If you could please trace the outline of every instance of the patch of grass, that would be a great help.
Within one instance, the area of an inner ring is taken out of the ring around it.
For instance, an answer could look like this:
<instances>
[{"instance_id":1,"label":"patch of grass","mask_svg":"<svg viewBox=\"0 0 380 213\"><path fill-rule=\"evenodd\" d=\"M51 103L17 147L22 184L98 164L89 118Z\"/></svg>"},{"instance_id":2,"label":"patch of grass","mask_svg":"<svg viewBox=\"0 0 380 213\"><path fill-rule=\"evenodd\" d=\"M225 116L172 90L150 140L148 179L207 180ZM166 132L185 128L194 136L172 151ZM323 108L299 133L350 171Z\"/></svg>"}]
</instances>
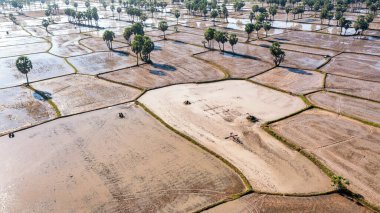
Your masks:
<instances>
[{"instance_id":1,"label":"patch of grass","mask_svg":"<svg viewBox=\"0 0 380 213\"><path fill-rule=\"evenodd\" d=\"M74 73L77 74L78 72L77 68L68 61L67 58L64 58L65 62L74 69Z\"/></svg>"},{"instance_id":2,"label":"patch of grass","mask_svg":"<svg viewBox=\"0 0 380 213\"><path fill-rule=\"evenodd\" d=\"M44 98L44 100L48 102L51 106L55 112L57 117L61 117L62 115L59 109L55 103L48 97L43 93L37 90L30 85L27 85L27 89L28 88L32 90L36 93L40 95L40 96Z\"/></svg>"}]
</instances>

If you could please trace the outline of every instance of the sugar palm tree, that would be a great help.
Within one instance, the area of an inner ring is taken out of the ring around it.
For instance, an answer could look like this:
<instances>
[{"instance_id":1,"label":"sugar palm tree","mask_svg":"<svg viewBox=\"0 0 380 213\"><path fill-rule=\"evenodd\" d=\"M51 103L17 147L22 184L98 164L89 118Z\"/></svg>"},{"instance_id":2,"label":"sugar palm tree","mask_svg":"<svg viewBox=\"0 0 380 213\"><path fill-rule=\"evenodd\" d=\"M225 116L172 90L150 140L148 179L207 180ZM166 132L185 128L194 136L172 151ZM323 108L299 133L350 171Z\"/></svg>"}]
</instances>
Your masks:
<instances>
[{"instance_id":1,"label":"sugar palm tree","mask_svg":"<svg viewBox=\"0 0 380 213\"><path fill-rule=\"evenodd\" d=\"M111 49L112 49L112 42L115 37L115 35L113 31L107 30L103 33L103 39L106 43L108 48Z\"/></svg>"},{"instance_id":2,"label":"sugar palm tree","mask_svg":"<svg viewBox=\"0 0 380 213\"><path fill-rule=\"evenodd\" d=\"M165 32L168 28L168 25L166 21L160 21L158 26L159 30L161 30L164 34L164 41L166 39L165 36Z\"/></svg>"},{"instance_id":3,"label":"sugar palm tree","mask_svg":"<svg viewBox=\"0 0 380 213\"><path fill-rule=\"evenodd\" d=\"M32 63L28 57L24 56L21 56L17 58L16 62L16 66L17 68L21 73L26 75L27 85L29 85L28 73L30 72L33 67Z\"/></svg>"}]
</instances>

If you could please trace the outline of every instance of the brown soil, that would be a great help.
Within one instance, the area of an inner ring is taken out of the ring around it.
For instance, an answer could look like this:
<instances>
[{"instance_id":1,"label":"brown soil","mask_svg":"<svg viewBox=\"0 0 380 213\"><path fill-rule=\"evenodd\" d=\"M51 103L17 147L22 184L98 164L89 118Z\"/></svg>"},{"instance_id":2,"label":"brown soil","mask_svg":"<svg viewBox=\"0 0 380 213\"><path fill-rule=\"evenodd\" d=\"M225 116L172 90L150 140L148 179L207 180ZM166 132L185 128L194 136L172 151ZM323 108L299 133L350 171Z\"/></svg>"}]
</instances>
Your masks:
<instances>
[{"instance_id":1,"label":"brown soil","mask_svg":"<svg viewBox=\"0 0 380 213\"><path fill-rule=\"evenodd\" d=\"M332 91L355 96L367 99L378 101L380 101L380 83L374 82L364 81L362 80L343 77L332 75L327 75L326 84L326 88L328 91Z\"/></svg>"},{"instance_id":2,"label":"brown soil","mask_svg":"<svg viewBox=\"0 0 380 213\"><path fill-rule=\"evenodd\" d=\"M130 101L137 97L142 92L136 89L105 81L91 76L81 75L71 75L69 76L61 77L35 83L32 84L35 89L51 93L52 95L52 99L61 111L62 115L66 115L76 113L83 112L124 102Z\"/></svg>"},{"instance_id":3,"label":"brown soil","mask_svg":"<svg viewBox=\"0 0 380 213\"><path fill-rule=\"evenodd\" d=\"M123 211L134 212L189 212L226 198L233 194L243 192L244 186L238 175L219 160L170 131L142 110L134 105L120 106L57 120L16 134L14 138L0 137L0 153L2 165L0 173L5 175L0 175L0 192L3 204L2 211L13 211L17 212L25 210L39 212L75 211L82 212L119 212ZM119 111L127 117L121 120L118 116Z\"/></svg>"},{"instance_id":4,"label":"brown soil","mask_svg":"<svg viewBox=\"0 0 380 213\"><path fill-rule=\"evenodd\" d=\"M314 93L307 96L308 99L314 104L318 106L335 112L344 114L356 117L362 119L380 124L380 103L359 99L343 95L339 95L334 93L324 92L317 92L319 93Z\"/></svg>"},{"instance_id":5,"label":"brown soil","mask_svg":"<svg viewBox=\"0 0 380 213\"><path fill-rule=\"evenodd\" d=\"M258 59L249 58L235 55L228 53L222 53L218 51L209 51L204 53L196 55L196 57L212 63L219 66L226 71L233 77L247 78L248 77L259 74L273 67L273 65L267 62L261 60L257 58Z\"/></svg>"},{"instance_id":6,"label":"brown soil","mask_svg":"<svg viewBox=\"0 0 380 213\"><path fill-rule=\"evenodd\" d=\"M296 69L290 68L275 68L271 70L255 77L250 79L256 82L290 92L296 94L303 94L322 89L323 81L324 79L323 74L316 72Z\"/></svg>"},{"instance_id":7,"label":"brown soil","mask_svg":"<svg viewBox=\"0 0 380 213\"><path fill-rule=\"evenodd\" d=\"M335 194L309 197L299 197L281 196L258 194L251 194L234 201L223 204L205 212L215 213L222 212L237 213L264 212L335 212L356 213L373 212L339 195Z\"/></svg>"},{"instance_id":8,"label":"brown soil","mask_svg":"<svg viewBox=\"0 0 380 213\"><path fill-rule=\"evenodd\" d=\"M349 188L355 192L360 194L371 203L377 205L380 201L380 182L378 181L380 177L380 166L378 162L380 161L380 129L366 125L360 122L349 119L329 112L318 110L309 110L271 125L274 130L286 138L316 155L325 164L337 174L341 175L350 181Z\"/></svg>"},{"instance_id":9,"label":"brown soil","mask_svg":"<svg viewBox=\"0 0 380 213\"><path fill-rule=\"evenodd\" d=\"M142 88L153 88L165 86L180 83L187 83L209 81L221 79L224 77L224 73L213 66L190 56L172 60L168 63L163 64L155 63L152 65L148 64L137 67L128 68L122 70L101 75L101 77L114 81Z\"/></svg>"},{"instance_id":10,"label":"brown soil","mask_svg":"<svg viewBox=\"0 0 380 213\"><path fill-rule=\"evenodd\" d=\"M367 80L380 82L380 57L367 55L357 54L343 53L333 58L327 65L322 68L322 70L328 73L340 75L348 77L358 78L363 80Z\"/></svg>"}]
</instances>

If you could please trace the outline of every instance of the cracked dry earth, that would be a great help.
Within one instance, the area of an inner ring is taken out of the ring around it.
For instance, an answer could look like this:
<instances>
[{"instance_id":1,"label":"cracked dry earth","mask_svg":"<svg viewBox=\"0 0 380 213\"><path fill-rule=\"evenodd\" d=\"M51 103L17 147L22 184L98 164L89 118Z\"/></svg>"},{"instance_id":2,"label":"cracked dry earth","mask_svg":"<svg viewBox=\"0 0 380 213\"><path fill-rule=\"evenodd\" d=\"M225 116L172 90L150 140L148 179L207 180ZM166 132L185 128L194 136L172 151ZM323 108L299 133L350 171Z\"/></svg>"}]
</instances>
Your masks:
<instances>
[{"instance_id":1,"label":"cracked dry earth","mask_svg":"<svg viewBox=\"0 0 380 213\"><path fill-rule=\"evenodd\" d=\"M20 24L14 25L7 16L0 17L0 182L0 212L192 212L196 211L217 212L369 212L378 211L380 200L380 88L379 39L355 39L351 36L339 36L333 28L313 17L314 12L306 11L302 18L288 21L285 12L280 9L267 36L263 29L246 42L244 28L252 3L247 3L242 12L235 12L229 4L230 22L217 18L214 28L238 34L239 42L233 49L229 44L225 44L226 53L220 53L217 42L212 42L213 50L205 49L202 43L204 30L214 24L201 16L186 15L186 9L182 9L176 33L176 19L169 11L176 5L168 5L167 12L156 12L146 21L145 32L155 43L155 49L151 54L152 63L136 65L136 56L122 34L124 28L132 25L129 16L122 11L120 20L98 3L91 2L92 6L98 7L100 16L99 25L105 29L74 25L63 15L53 17L56 23L49 25L47 32L41 24L46 4L24 9L24 15L5 9L6 13L13 12ZM331 184L330 174L340 175L350 181L347 189L363 197L358 199L337 192ZM14 65L17 57L23 55L30 57L34 67L29 74L30 86L24 85L25 78ZM268 46L274 41L279 41L287 55L281 67L274 67ZM114 51L109 51L102 38L104 29L115 31ZM367 36L380 35L380 18L376 16ZM157 27L159 20L167 20L169 27L165 40ZM84 2L79 1L78 11L85 11ZM347 16L355 20L358 14L347 12ZM246 119L249 115L254 116L258 121ZM66 8L64 2L59 1L60 8Z\"/></svg>"}]
</instances>

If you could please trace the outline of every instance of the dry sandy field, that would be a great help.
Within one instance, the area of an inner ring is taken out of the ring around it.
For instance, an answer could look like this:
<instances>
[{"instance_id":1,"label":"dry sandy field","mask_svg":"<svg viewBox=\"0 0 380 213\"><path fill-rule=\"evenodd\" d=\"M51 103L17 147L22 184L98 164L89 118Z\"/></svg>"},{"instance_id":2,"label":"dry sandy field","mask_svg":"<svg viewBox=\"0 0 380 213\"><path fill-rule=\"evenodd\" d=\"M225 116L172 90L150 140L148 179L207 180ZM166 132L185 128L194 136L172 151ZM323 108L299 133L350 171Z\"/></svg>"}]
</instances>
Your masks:
<instances>
[{"instance_id":1,"label":"dry sandy field","mask_svg":"<svg viewBox=\"0 0 380 213\"><path fill-rule=\"evenodd\" d=\"M158 8L152 15L146 7L139 7L148 17L144 24L144 35L149 36L154 43L154 49L149 56L151 62L137 61L138 56L123 36L124 29L141 20L126 13L124 6L114 2L115 11L111 11L109 3L105 9L101 3L90 1L90 8L97 7L99 16L98 26L88 26L87 20L82 19L81 25L70 21L63 9L69 8L86 13L87 8L83 0L79 1L78 9L59 0L60 14L44 15L49 3L31 2L20 10L5 6L0 8L0 167L0 212L192 212L204 209L213 212L357 212L380 211L380 15L376 16L362 37L354 36L355 28L349 28L346 35L341 36L335 20L320 22L319 14L308 10L296 18L279 7L267 35L265 30L254 31L248 40L244 25L250 23L249 14L253 4L269 7L265 2L249 2L239 11L235 11L232 2L226 4L229 12L228 23L222 15L217 17L214 24L209 11L205 18L200 13L192 14L180 3ZM206 47L204 32L208 27L237 36L238 42L233 49L227 40L222 53L215 39L211 41L211 50ZM32 61L33 67L28 74L31 86L26 86L26 76L17 69L15 62L23 54ZM286 55L281 65L276 67L269 48L275 40L279 42ZM350 181L347 189L362 196L362 200L332 185L332 175L339 175ZM109 50L102 36L106 30L114 31L113 50ZM353 21L367 12L353 13L350 8L343 15ZM158 26L161 20L167 21L166 40ZM42 19L54 20L46 29L42 25ZM178 23L172 10L178 8L181 14ZM10 12L16 17L16 24L9 19ZM120 6L122 10L120 14L115 9Z\"/></svg>"},{"instance_id":2,"label":"dry sandy field","mask_svg":"<svg viewBox=\"0 0 380 213\"><path fill-rule=\"evenodd\" d=\"M328 92L317 92L306 96L312 103L319 107L336 112L336 113L343 114L356 117L362 119L380 124L380 103L367 100L360 99L334 93Z\"/></svg>"},{"instance_id":3,"label":"dry sandy field","mask_svg":"<svg viewBox=\"0 0 380 213\"><path fill-rule=\"evenodd\" d=\"M344 77L332 75L327 75L326 82L326 90L350 95L355 96L361 98L377 101L380 101L380 83L355 79Z\"/></svg>"},{"instance_id":4,"label":"dry sandy field","mask_svg":"<svg viewBox=\"0 0 380 213\"><path fill-rule=\"evenodd\" d=\"M95 52L97 53L92 53L75 57L71 57L67 59L70 63L76 67L79 73L96 75L102 73L116 70L136 65L136 57L122 53L114 52Z\"/></svg>"},{"instance_id":5,"label":"dry sandy field","mask_svg":"<svg viewBox=\"0 0 380 213\"><path fill-rule=\"evenodd\" d=\"M379 181L380 175L380 166L378 162L380 161L380 131L378 128L369 126L359 122L340 116L336 114L320 110L309 110L297 115L278 122L271 125L275 132L301 147L314 154L324 163L330 168L338 174L342 175L350 181L349 188L364 196L366 199L375 204L380 202L380 185Z\"/></svg>"},{"instance_id":6,"label":"dry sandy field","mask_svg":"<svg viewBox=\"0 0 380 213\"><path fill-rule=\"evenodd\" d=\"M100 75L98 76L112 81L134 86L139 88L150 89L174 84L202 82L223 79L226 75L220 70L214 66L197 59L189 56L175 59L170 61L169 63L159 64L160 63L147 64L137 67L133 67Z\"/></svg>"},{"instance_id":7,"label":"dry sandy field","mask_svg":"<svg viewBox=\"0 0 380 213\"><path fill-rule=\"evenodd\" d=\"M189 136L195 139L208 148L218 153L239 168L246 176L256 190L274 193L293 193L306 194L324 192L331 189L328 178L314 165L298 153L291 150L281 143L273 138L261 129L259 123L254 123L246 119L247 113L255 116L263 122L285 116L303 108L305 104L298 98L244 81L235 80L206 84L189 84L172 86L150 91L138 100L170 125ZM190 105L183 104L186 100L191 101ZM230 135L235 135L239 140L234 140ZM255 100L253 105L251 100Z\"/></svg>"},{"instance_id":8,"label":"dry sandy field","mask_svg":"<svg viewBox=\"0 0 380 213\"><path fill-rule=\"evenodd\" d=\"M15 88L4 89L0 89L0 135L4 134L23 127L27 127L50 119L54 118L56 115L53 109L48 102L40 100L35 99L34 96L36 96L35 92L27 88L23 87L13 87Z\"/></svg>"},{"instance_id":9,"label":"dry sandy field","mask_svg":"<svg viewBox=\"0 0 380 213\"><path fill-rule=\"evenodd\" d=\"M359 213L372 212L367 209L352 202L341 196L336 194L316 196L306 197L300 197L282 196L259 194L251 194L242 198L216 207L205 212L214 213L225 213L223 212L235 213L267 212L332 212Z\"/></svg>"},{"instance_id":10,"label":"dry sandy field","mask_svg":"<svg viewBox=\"0 0 380 213\"><path fill-rule=\"evenodd\" d=\"M358 54L343 53L331 59L329 63L321 69L321 70L331 74L341 75L342 76L356 78L364 80L375 81L380 82L380 56L374 56Z\"/></svg>"},{"instance_id":11,"label":"dry sandy field","mask_svg":"<svg viewBox=\"0 0 380 213\"><path fill-rule=\"evenodd\" d=\"M27 55L28 58L33 61L33 70L28 76L30 82L38 81L55 77L74 73L74 69L64 61L65 60L47 53L40 53L38 54ZM16 63L17 57L12 57L8 58L1 58L0 61L1 66L0 83L0 88L19 85L26 82L26 78L24 74L20 73L14 65Z\"/></svg>"},{"instance_id":12,"label":"dry sandy field","mask_svg":"<svg viewBox=\"0 0 380 213\"><path fill-rule=\"evenodd\" d=\"M244 186L239 176L219 160L169 130L134 104L119 106L54 121L16 134L14 138L0 137L0 156L3 165L0 169L0 178L0 197L3 204L1 208L3 212L13 211L17 212L25 210L39 212L73 211L80 212L117 212L121 211L136 212L176 211L185 212L193 211L237 193L244 191ZM125 118L121 119L116 115L120 112L125 113Z\"/></svg>"},{"instance_id":13,"label":"dry sandy field","mask_svg":"<svg viewBox=\"0 0 380 213\"><path fill-rule=\"evenodd\" d=\"M136 89L105 81L92 76L82 75L71 75L34 83L31 85L37 90L50 93L52 99L60 111L62 115L66 115L83 112L130 101L137 97L142 92Z\"/></svg>"},{"instance_id":14,"label":"dry sandy field","mask_svg":"<svg viewBox=\"0 0 380 213\"><path fill-rule=\"evenodd\" d=\"M323 74L317 72L297 69L293 68L275 68L271 70L255 77L251 78L252 81L289 92L295 94L303 94L315 91L322 89L323 81L324 79Z\"/></svg>"},{"instance_id":15,"label":"dry sandy field","mask_svg":"<svg viewBox=\"0 0 380 213\"><path fill-rule=\"evenodd\" d=\"M263 61L258 58L250 58L229 53L223 53L216 51L210 51L195 55L195 57L206 61L213 64L217 65L227 72L231 77L236 78L247 78L261 73L268 70L273 67L273 65L264 61Z\"/></svg>"}]
</instances>

